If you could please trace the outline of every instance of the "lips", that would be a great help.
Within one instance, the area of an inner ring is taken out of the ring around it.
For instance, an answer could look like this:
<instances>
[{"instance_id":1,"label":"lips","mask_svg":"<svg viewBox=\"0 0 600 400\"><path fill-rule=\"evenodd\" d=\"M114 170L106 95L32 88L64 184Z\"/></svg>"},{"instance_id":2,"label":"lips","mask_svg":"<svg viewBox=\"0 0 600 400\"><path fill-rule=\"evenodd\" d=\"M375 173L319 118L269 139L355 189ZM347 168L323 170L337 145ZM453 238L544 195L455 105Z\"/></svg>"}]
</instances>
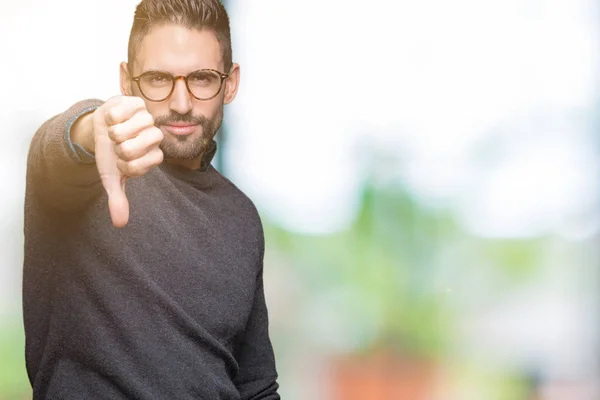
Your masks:
<instances>
[{"instance_id":1,"label":"lips","mask_svg":"<svg viewBox=\"0 0 600 400\"><path fill-rule=\"evenodd\" d=\"M166 129L165 130L174 135L180 136L183 135L188 135L196 131L198 125L164 125L162 126Z\"/></svg>"}]
</instances>

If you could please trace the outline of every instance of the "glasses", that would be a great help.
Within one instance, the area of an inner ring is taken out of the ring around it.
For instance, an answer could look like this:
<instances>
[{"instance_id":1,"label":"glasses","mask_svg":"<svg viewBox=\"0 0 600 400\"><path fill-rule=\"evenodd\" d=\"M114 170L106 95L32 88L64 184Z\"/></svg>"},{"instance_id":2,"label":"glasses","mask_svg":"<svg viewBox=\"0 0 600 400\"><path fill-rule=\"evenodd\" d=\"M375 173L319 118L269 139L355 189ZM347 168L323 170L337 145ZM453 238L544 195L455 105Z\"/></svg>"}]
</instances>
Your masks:
<instances>
[{"instance_id":1,"label":"glasses","mask_svg":"<svg viewBox=\"0 0 600 400\"><path fill-rule=\"evenodd\" d=\"M136 82L143 97L152 102L160 102L165 100L170 97L174 90L176 81L180 79L184 80L188 91L194 98L205 101L210 100L217 96L221 90L224 81L229 75L213 69L201 69L193 72L186 76L174 76L169 73L160 71L148 71L131 79Z\"/></svg>"}]
</instances>

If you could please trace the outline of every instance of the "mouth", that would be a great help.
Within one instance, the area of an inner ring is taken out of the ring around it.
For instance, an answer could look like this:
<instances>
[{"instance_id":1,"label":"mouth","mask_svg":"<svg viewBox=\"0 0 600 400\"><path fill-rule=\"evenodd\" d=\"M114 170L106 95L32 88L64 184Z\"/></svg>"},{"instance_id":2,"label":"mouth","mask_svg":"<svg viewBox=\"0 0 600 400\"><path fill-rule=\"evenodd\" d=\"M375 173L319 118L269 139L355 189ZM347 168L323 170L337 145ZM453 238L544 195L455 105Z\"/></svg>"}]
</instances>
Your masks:
<instances>
[{"instance_id":1,"label":"mouth","mask_svg":"<svg viewBox=\"0 0 600 400\"><path fill-rule=\"evenodd\" d=\"M196 131L198 125L186 124L170 124L168 125L163 125L163 128L168 132L174 135L179 136L187 135L191 134Z\"/></svg>"}]
</instances>

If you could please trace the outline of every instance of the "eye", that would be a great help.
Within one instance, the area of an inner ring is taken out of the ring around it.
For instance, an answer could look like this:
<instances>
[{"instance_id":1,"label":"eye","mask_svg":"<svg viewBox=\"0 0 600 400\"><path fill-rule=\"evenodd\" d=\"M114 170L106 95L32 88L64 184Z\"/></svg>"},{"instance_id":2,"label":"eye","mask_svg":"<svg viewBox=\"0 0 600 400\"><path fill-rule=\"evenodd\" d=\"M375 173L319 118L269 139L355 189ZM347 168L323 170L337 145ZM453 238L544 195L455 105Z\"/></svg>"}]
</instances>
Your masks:
<instances>
[{"instance_id":1,"label":"eye","mask_svg":"<svg viewBox=\"0 0 600 400\"><path fill-rule=\"evenodd\" d=\"M190 80L199 82L201 81L205 81L209 79L209 75L208 73L203 71L200 71L195 73L190 76Z\"/></svg>"},{"instance_id":2,"label":"eye","mask_svg":"<svg viewBox=\"0 0 600 400\"><path fill-rule=\"evenodd\" d=\"M220 79L219 75L212 71L207 71L198 71L190 75L188 79L188 82L194 85L210 85L216 83Z\"/></svg>"},{"instance_id":3,"label":"eye","mask_svg":"<svg viewBox=\"0 0 600 400\"><path fill-rule=\"evenodd\" d=\"M159 72L150 72L152 73L148 73L143 76L142 81L147 84L152 84L150 85L158 86L166 84L171 82L171 78L168 74Z\"/></svg>"}]
</instances>

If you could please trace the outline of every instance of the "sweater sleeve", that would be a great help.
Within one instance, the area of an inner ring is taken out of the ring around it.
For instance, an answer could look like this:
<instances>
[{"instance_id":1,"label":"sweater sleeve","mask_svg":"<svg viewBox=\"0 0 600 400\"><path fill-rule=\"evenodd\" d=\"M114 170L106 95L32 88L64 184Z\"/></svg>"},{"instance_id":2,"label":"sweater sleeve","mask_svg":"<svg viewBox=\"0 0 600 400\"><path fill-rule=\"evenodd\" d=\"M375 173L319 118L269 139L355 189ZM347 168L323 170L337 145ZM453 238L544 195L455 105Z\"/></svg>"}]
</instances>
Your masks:
<instances>
[{"instance_id":1,"label":"sweater sleeve","mask_svg":"<svg viewBox=\"0 0 600 400\"><path fill-rule=\"evenodd\" d=\"M238 344L236 357L239 367L238 373L234 381L239 392L242 400L279 400L277 374L273 350L269 335L268 313L264 293L262 256L261 263L256 285L252 309L244 332ZM263 255L264 253L264 241L263 243Z\"/></svg>"},{"instance_id":2,"label":"sweater sleeve","mask_svg":"<svg viewBox=\"0 0 600 400\"><path fill-rule=\"evenodd\" d=\"M28 188L41 203L64 211L75 210L100 193L102 189L98 172L93 157L79 149L70 139L70 130L75 121L83 115L94 110L104 102L92 99L78 102L64 112L53 117L44 123L33 136L29 150L27 164L27 182Z\"/></svg>"}]
</instances>

